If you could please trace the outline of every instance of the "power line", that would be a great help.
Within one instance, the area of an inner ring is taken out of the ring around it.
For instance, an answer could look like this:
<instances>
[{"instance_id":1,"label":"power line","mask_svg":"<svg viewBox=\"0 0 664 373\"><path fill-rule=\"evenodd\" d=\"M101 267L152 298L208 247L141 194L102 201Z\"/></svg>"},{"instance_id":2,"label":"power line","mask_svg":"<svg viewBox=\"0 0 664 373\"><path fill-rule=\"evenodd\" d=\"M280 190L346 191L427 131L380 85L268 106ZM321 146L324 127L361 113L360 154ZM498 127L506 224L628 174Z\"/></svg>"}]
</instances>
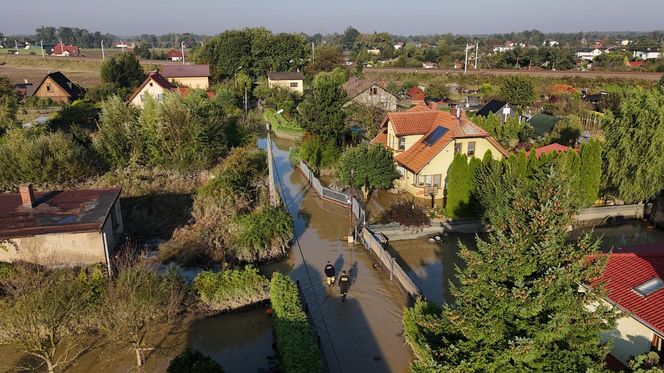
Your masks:
<instances>
[{"instance_id":1,"label":"power line","mask_svg":"<svg viewBox=\"0 0 664 373\"><path fill-rule=\"evenodd\" d=\"M334 344L330 335L329 330L322 312L322 307L319 301L313 286L313 283L300 243L296 233L294 239L303 262L309 285L313 292L313 296L316 302L319 314L326 334L332 350L333 356L339 372L342 372L341 366L337 354ZM285 195L278 168L272 156L271 162L277 178L283 201L287 211L290 211ZM268 141L268 146L271 146L271 141ZM267 136L270 136L268 132Z\"/></svg>"}]
</instances>

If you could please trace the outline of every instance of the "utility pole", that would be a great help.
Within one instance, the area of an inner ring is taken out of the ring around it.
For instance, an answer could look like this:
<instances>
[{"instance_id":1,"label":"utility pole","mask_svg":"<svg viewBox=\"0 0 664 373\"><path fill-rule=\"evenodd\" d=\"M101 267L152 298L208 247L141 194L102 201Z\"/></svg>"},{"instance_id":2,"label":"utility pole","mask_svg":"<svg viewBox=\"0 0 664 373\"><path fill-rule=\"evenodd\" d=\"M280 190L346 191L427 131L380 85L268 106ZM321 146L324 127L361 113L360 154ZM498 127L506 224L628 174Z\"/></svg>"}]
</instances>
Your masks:
<instances>
[{"instance_id":1,"label":"utility pole","mask_svg":"<svg viewBox=\"0 0 664 373\"><path fill-rule=\"evenodd\" d=\"M14 39L15 43L16 52L17 56L19 54L19 50L17 41L18 40Z\"/></svg>"},{"instance_id":2,"label":"utility pole","mask_svg":"<svg viewBox=\"0 0 664 373\"><path fill-rule=\"evenodd\" d=\"M41 40L40 41L41 50L42 54L42 58L45 59L45 54L43 46L43 39Z\"/></svg>"},{"instance_id":3,"label":"utility pole","mask_svg":"<svg viewBox=\"0 0 664 373\"><path fill-rule=\"evenodd\" d=\"M184 45L184 42L181 42L181 47L182 61L183 66L185 63Z\"/></svg>"},{"instance_id":4,"label":"utility pole","mask_svg":"<svg viewBox=\"0 0 664 373\"><path fill-rule=\"evenodd\" d=\"M352 219L353 221L353 184L355 173L354 169L350 169L350 177L349 200L349 231L348 240L349 244L354 242L353 226Z\"/></svg>"},{"instance_id":5,"label":"utility pole","mask_svg":"<svg viewBox=\"0 0 664 373\"><path fill-rule=\"evenodd\" d=\"M272 145L270 133L270 124L266 122L267 134L267 143L268 163L269 185L269 189L270 203L272 207L277 207L278 203L277 194L275 184L274 173L273 166L274 168L273 162Z\"/></svg>"},{"instance_id":6,"label":"utility pole","mask_svg":"<svg viewBox=\"0 0 664 373\"><path fill-rule=\"evenodd\" d=\"M476 48L475 46L476 51L475 56L474 69L477 70L478 63L479 47L479 42L476 42Z\"/></svg>"},{"instance_id":7,"label":"utility pole","mask_svg":"<svg viewBox=\"0 0 664 373\"><path fill-rule=\"evenodd\" d=\"M125 44L122 40L120 43L121 43L120 46L121 44L122 53L126 52L125 51Z\"/></svg>"},{"instance_id":8,"label":"utility pole","mask_svg":"<svg viewBox=\"0 0 664 373\"><path fill-rule=\"evenodd\" d=\"M104 41L102 40L101 39L101 44L102 60L106 59L105 58L104 45Z\"/></svg>"},{"instance_id":9,"label":"utility pole","mask_svg":"<svg viewBox=\"0 0 664 373\"><path fill-rule=\"evenodd\" d=\"M467 73L468 55L468 44L466 44L465 49L465 54L464 71L464 75L468 74Z\"/></svg>"}]
</instances>

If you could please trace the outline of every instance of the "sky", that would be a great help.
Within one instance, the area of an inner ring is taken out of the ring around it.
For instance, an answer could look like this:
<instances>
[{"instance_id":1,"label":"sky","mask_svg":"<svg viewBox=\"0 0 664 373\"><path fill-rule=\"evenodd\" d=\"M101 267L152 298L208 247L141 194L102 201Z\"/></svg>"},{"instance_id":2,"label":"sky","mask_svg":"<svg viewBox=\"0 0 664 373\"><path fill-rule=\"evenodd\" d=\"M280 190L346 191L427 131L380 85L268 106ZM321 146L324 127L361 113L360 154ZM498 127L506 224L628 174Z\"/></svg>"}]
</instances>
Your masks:
<instances>
[{"instance_id":1,"label":"sky","mask_svg":"<svg viewBox=\"0 0 664 373\"><path fill-rule=\"evenodd\" d=\"M304 32L308 34L341 32L350 25L365 33L377 31L401 35L411 35L440 33L473 34L499 33L536 29L545 32L610 31L647 31L664 29L664 0L416 0L247 0L239 1L215 0L2 0L2 16L0 20L0 32L7 34L32 34L38 26L72 26L124 36L143 34L163 34L171 32L188 32L211 35L230 29L263 25L275 32Z\"/></svg>"}]
</instances>

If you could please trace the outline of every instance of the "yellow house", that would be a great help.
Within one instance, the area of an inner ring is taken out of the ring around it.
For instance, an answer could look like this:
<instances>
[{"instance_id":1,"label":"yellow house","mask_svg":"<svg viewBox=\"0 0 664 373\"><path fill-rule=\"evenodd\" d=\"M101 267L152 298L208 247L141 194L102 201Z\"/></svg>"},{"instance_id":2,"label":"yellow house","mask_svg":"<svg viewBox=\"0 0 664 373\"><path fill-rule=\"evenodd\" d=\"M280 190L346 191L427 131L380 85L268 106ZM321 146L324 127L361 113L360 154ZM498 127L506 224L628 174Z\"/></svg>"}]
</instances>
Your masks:
<instances>
[{"instance_id":1,"label":"yellow house","mask_svg":"<svg viewBox=\"0 0 664 373\"><path fill-rule=\"evenodd\" d=\"M47 266L81 266L102 263L111 271L111 261L114 255L114 250L123 238L123 224L119 198L121 189L82 190L62 191L43 193L34 193L31 184L20 186L20 194L0 194L0 262L26 261Z\"/></svg>"},{"instance_id":2,"label":"yellow house","mask_svg":"<svg viewBox=\"0 0 664 373\"><path fill-rule=\"evenodd\" d=\"M161 75L170 82L177 85L186 86L190 88L195 88L207 90L209 87L209 80L210 72L209 65L205 64L194 64L190 65L176 64L166 64L161 66Z\"/></svg>"},{"instance_id":3,"label":"yellow house","mask_svg":"<svg viewBox=\"0 0 664 373\"><path fill-rule=\"evenodd\" d=\"M304 75L300 72L268 72L268 86L271 88L278 86L287 88L301 95L304 93Z\"/></svg>"},{"instance_id":4,"label":"yellow house","mask_svg":"<svg viewBox=\"0 0 664 373\"><path fill-rule=\"evenodd\" d=\"M507 156L508 152L487 132L467 119L464 112L458 111L455 116L449 112L431 109L423 105L418 105L407 111L388 113L381 126L381 132L371 142L375 144L382 144L392 151L401 177L397 180L396 185L417 197L429 197L442 198L444 189L447 184L447 173L455 154L462 153L472 157L482 158L486 152L490 151L493 158L497 160Z\"/></svg>"}]
</instances>

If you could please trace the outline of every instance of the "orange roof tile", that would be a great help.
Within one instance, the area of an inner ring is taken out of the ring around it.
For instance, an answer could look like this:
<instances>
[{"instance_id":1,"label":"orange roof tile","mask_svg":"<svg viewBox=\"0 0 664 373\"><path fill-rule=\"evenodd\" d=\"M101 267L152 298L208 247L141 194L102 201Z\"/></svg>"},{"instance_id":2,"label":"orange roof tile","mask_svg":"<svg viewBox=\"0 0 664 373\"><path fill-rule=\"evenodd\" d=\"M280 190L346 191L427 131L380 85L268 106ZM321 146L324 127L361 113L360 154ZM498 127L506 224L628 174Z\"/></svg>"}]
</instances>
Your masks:
<instances>
[{"instance_id":1,"label":"orange roof tile","mask_svg":"<svg viewBox=\"0 0 664 373\"><path fill-rule=\"evenodd\" d=\"M559 152L563 153L571 149L572 148L557 143L553 143L545 146L540 147L535 149L535 154L538 159L542 154L544 154L554 152ZM527 157L530 153L530 151L525 153Z\"/></svg>"},{"instance_id":2,"label":"orange roof tile","mask_svg":"<svg viewBox=\"0 0 664 373\"><path fill-rule=\"evenodd\" d=\"M387 130L383 129L384 130L381 130L375 138L371 140L370 144L382 144L383 146L387 146Z\"/></svg>"}]
</instances>

